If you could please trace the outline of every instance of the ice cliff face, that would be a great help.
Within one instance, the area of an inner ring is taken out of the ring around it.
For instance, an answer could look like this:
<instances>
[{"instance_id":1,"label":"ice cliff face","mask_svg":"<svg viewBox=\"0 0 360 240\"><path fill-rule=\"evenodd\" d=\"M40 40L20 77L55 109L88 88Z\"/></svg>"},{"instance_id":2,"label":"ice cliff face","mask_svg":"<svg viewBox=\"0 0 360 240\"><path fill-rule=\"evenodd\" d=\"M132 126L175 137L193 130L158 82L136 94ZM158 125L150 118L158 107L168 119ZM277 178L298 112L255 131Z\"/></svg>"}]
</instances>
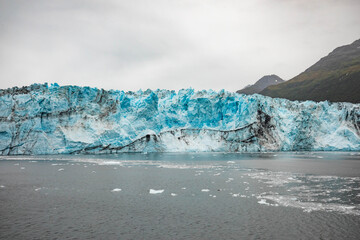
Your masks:
<instances>
[{"instance_id":1,"label":"ice cliff face","mask_svg":"<svg viewBox=\"0 0 360 240\"><path fill-rule=\"evenodd\" d=\"M74 153L158 152L214 151L233 152L282 151L320 151L325 150L360 151L360 105L347 103L311 102L295 102L256 95L249 96L223 91L218 92L210 91L195 92L191 89L176 91L161 90L140 92L107 91L87 87L48 85L35 85L27 87L0 90L0 154L49 154Z\"/></svg>"}]
</instances>

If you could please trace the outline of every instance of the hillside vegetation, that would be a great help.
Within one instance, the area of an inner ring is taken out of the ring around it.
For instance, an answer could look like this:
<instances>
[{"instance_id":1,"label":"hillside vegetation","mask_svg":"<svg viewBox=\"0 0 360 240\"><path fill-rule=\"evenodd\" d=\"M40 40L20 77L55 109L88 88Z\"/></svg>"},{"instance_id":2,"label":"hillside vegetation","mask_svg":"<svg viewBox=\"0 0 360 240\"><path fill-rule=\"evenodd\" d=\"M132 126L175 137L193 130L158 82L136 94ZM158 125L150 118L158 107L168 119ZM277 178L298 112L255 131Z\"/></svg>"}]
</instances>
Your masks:
<instances>
[{"instance_id":1,"label":"hillside vegetation","mask_svg":"<svg viewBox=\"0 0 360 240\"><path fill-rule=\"evenodd\" d=\"M360 103L360 39L351 44L337 48L327 56L321 59L316 63L305 71L292 79L281 84L270 86L259 93L267 96L285 98L292 100L308 100L321 101L328 100L334 102L345 102Z\"/></svg>"}]
</instances>

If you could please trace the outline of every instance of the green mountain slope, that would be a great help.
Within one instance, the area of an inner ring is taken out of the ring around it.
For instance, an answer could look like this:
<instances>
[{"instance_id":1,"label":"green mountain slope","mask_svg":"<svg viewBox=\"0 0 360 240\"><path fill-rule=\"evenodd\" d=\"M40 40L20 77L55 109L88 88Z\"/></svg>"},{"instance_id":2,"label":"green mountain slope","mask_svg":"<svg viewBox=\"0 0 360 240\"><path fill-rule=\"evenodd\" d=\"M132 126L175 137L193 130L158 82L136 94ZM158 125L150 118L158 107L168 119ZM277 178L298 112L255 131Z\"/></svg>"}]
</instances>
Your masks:
<instances>
[{"instance_id":1,"label":"green mountain slope","mask_svg":"<svg viewBox=\"0 0 360 240\"><path fill-rule=\"evenodd\" d=\"M292 79L283 83L268 87L259 93L267 96L285 98L292 100L308 100L321 101L328 100L334 102L345 102L360 103L360 39L351 44L337 48L327 56L321 59L316 63L305 71Z\"/></svg>"}]
</instances>

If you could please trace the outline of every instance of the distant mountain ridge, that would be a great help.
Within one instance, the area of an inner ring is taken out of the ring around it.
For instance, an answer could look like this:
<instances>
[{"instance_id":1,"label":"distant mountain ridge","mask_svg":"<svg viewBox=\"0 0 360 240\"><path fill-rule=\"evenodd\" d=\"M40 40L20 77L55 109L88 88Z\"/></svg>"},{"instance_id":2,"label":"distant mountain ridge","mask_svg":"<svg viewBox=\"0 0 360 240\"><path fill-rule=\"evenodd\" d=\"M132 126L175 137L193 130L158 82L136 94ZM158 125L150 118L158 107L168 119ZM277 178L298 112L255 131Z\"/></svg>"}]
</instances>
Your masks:
<instances>
[{"instance_id":1,"label":"distant mountain ridge","mask_svg":"<svg viewBox=\"0 0 360 240\"><path fill-rule=\"evenodd\" d=\"M255 84L248 86L242 89L237 91L237 93L250 94L248 95L258 93L260 92L269 86L276 85L285 81L276 75L272 74L273 75L268 75L264 76L258 80Z\"/></svg>"},{"instance_id":2,"label":"distant mountain ridge","mask_svg":"<svg viewBox=\"0 0 360 240\"><path fill-rule=\"evenodd\" d=\"M325 57L322 58L316 63L297 76L285 82L278 85L268 87L259 93L267 96L274 97L285 98L291 100L306 100L321 101L328 100L334 102L345 102L360 103L360 39L351 44L339 47L334 50Z\"/></svg>"}]
</instances>

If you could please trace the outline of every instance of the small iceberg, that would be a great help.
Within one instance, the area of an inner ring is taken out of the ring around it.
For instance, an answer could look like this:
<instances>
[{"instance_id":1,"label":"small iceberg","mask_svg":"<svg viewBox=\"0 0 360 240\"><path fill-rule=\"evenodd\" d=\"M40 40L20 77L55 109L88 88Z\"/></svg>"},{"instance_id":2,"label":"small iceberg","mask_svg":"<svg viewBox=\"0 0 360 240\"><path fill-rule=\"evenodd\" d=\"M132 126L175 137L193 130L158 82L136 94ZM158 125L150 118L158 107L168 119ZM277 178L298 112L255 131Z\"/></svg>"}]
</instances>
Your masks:
<instances>
[{"instance_id":1,"label":"small iceberg","mask_svg":"<svg viewBox=\"0 0 360 240\"><path fill-rule=\"evenodd\" d=\"M111 192L119 192L123 190L119 188L113 188L115 189L111 190Z\"/></svg>"},{"instance_id":2,"label":"small iceberg","mask_svg":"<svg viewBox=\"0 0 360 240\"><path fill-rule=\"evenodd\" d=\"M266 199L261 199L257 202L260 204L264 205L268 205L269 207L270 204L266 202Z\"/></svg>"},{"instance_id":3,"label":"small iceberg","mask_svg":"<svg viewBox=\"0 0 360 240\"><path fill-rule=\"evenodd\" d=\"M160 194L164 192L164 189L157 190L153 189L150 189L149 192L151 194Z\"/></svg>"}]
</instances>

